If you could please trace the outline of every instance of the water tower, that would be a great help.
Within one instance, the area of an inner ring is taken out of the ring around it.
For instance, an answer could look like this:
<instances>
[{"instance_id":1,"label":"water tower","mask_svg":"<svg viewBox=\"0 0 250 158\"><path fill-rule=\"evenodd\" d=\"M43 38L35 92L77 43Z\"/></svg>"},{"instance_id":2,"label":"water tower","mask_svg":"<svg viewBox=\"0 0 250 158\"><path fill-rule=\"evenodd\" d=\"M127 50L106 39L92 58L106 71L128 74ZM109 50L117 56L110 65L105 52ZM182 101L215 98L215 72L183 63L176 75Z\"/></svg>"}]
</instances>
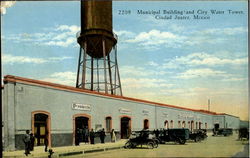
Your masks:
<instances>
[{"instance_id":1,"label":"water tower","mask_svg":"<svg viewBox=\"0 0 250 158\"><path fill-rule=\"evenodd\" d=\"M77 36L77 42L79 43L80 47L78 66L76 86L77 88L88 89L92 91L103 92L107 94L118 95L122 95L122 91L118 66L117 61L117 36L113 33L112 28L112 1L108 0L81 0L81 30Z\"/></svg>"}]
</instances>

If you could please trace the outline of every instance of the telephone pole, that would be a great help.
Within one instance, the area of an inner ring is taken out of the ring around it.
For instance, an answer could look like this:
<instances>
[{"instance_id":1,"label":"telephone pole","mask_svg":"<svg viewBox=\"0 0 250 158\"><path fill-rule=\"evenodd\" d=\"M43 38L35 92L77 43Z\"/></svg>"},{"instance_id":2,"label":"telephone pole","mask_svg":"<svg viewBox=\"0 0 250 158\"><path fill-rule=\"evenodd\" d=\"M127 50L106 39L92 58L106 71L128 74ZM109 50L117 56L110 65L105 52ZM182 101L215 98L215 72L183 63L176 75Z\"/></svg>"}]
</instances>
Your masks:
<instances>
[{"instance_id":1,"label":"telephone pole","mask_svg":"<svg viewBox=\"0 0 250 158\"><path fill-rule=\"evenodd\" d=\"M208 111L210 111L210 99L208 99Z\"/></svg>"}]
</instances>

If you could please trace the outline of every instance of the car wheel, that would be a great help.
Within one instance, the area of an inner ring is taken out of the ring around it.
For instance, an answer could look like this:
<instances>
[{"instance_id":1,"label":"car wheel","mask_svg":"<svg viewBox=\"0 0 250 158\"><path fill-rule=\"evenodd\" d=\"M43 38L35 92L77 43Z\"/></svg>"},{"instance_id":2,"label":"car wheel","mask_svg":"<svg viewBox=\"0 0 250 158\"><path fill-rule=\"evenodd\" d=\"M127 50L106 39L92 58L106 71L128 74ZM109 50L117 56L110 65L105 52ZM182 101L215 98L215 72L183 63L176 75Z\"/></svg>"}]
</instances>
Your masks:
<instances>
[{"instance_id":1,"label":"car wheel","mask_svg":"<svg viewBox=\"0 0 250 158\"><path fill-rule=\"evenodd\" d=\"M184 139L179 139L179 144L185 144L186 140Z\"/></svg>"},{"instance_id":2,"label":"car wheel","mask_svg":"<svg viewBox=\"0 0 250 158\"><path fill-rule=\"evenodd\" d=\"M154 142L151 142L151 141L147 143L147 147L150 149L153 149L154 147Z\"/></svg>"},{"instance_id":3,"label":"car wheel","mask_svg":"<svg viewBox=\"0 0 250 158\"><path fill-rule=\"evenodd\" d=\"M127 141L124 147L125 148L127 149L132 148L132 144L129 140L128 143Z\"/></svg>"},{"instance_id":4,"label":"car wheel","mask_svg":"<svg viewBox=\"0 0 250 158\"><path fill-rule=\"evenodd\" d=\"M156 141L154 141L154 148L157 148L158 146L158 142Z\"/></svg>"}]
</instances>

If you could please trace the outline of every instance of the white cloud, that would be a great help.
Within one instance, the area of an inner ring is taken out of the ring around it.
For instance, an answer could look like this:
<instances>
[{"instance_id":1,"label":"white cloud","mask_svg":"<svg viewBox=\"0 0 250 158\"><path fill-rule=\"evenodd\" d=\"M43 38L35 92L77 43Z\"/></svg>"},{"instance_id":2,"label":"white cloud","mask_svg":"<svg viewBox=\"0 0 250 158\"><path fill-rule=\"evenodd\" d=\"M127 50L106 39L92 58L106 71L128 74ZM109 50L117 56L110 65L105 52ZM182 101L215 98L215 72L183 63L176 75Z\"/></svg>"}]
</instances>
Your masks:
<instances>
[{"instance_id":1,"label":"white cloud","mask_svg":"<svg viewBox=\"0 0 250 158\"><path fill-rule=\"evenodd\" d=\"M66 47L73 46L73 47L77 44L76 35L77 32L80 31L80 27L75 25L61 25L54 28L48 29L44 32L32 33L33 34L28 33L12 34L5 37L6 40L12 40L17 43L24 42L34 43L38 45L46 45L53 46ZM50 32L46 32L49 30L50 30Z\"/></svg>"},{"instance_id":2,"label":"white cloud","mask_svg":"<svg viewBox=\"0 0 250 158\"><path fill-rule=\"evenodd\" d=\"M208 29L201 31L195 33L197 33L201 35L209 35L220 34L229 35L233 35L242 33L246 33L247 32L247 28L243 27L235 27L231 28L216 28Z\"/></svg>"},{"instance_id":3,"label":"white cloud","mask_svg":"<svg viewBox=\"0 0 250 158\"><path fill-rule=\"evenodd\" d=\"M166 80L161 79L157 79L153 78L154 79L148 78L125 78L121 80L123 87L127 87L124 89L133 88L168 88L173 86L173 84L166 83Z\"/></svg>"},{"instance_id":4,"label":"white cloud","mask_svg":"<svg viewBox=\"0 0 250 158\"><path fill-rule=\"evenodd\" d=\"M158 65L159 67L159 64L153 61L149 61L151 62L148 62L148 65L157 67Z\"/></svg>"},{"instance_id":5,"label":"white cloud","mask_svg":"<svg viewBox=\"0 0 250 158\"><path fill-rule=\"evenodd\" d=\"M67 40L57 41L52 41L46 42L43 44L47 45L58 46L64 47L67 47L72 44L75 44L77 42L76 38L68 37L70 38L65 39Z\"/></svg>"},{"instance_id":6,"label":"white cloud","mask_svg":"<svg viewBox=\"0 0 250 158\"><path fill-rule=\"evenodd\" d=\"M4 55L3 56L3 60L2 60L4 64L8 64L21 63L30 63L41 64L46 62L46 59L40 58L36 58L24 56L15 56L8 54Z\"/></svg>"},{"instance_id":7,"label":"white cloud","mask_svg":"<svg viewBox=\"0 0 250 158\"><path fill-rule=\"evenodd\" d=\"M76 73L74 72L67 71L65 72L56 72L50 75L49 77L41 79L41 80L54 83L62 84L64 85L75 86L76 80Z\"/></svg>"},{"instance_id":8,"label":"white cloud","mask_svg":"<svg viewBox=\"0 0 250 158\"><path fill-rule=\"evenodd\" d=\"M164 89L160 90L160 93L168 96L170 95L173 96L187 96L202 95L207 94L210 90L211 89L200 87L196 87L192 88L180 88Z\"/></svg>"},{"instance_id":9,"label":"white cloud","mask_svg":"<svg viewBox=\"0 0 250 158\"><path fill-rule=\"evenodd\" d=\"M138 34L134 37L130 39L126 40L126 42L131 43L139 43L140 46L144 46L144 48L152 48L152 47L156 49L159 45L163 45L166 47L179 47L182 42L186 39L186 37L177 35L170 32L163 32L153 29L155 30L151 30L148 32L142 32Z\"/></svg>"},{"instance_id":10,"label":"white cloud","mask_svg":"<svg viewBox=\"0 0 250 158\"><path fill-rule=\"evenodd\" d=\"M208 77L219 77L223 76L225 77L229 75L230 74L225 73L227 72L222 71L214 70L207 68L200 68L198 69L190 69L176 76L176 78L187 79L193 78Z\"/></svg>"},{"instance_id":11,"label":"white cloud","mask_svg":"<svg viewBox=\"0 0 250 158\"><path fill-rule=\"evenodd\" d=\"M73 57L65 57L67 56L59 57L42 58L37 58L25 56L14 56L10 54L4 54L2 60L3 64L12 64L16 63L14 64L26 63L41 64L51 62L56 62L61 61L66 59L70 59Z\"/></svg>"},{"instance_id":12,"label":"white cloud","mask_svg":"<svg viewBox=\"0 0 250 158\"><path fill-rule=\"evenodd\" d=\"M218 28L220 29L214 28L197 31L191 32L181 32L181 30L185 29L182 27L178 27L178 25L174 26L175 25L171 26L170 25L170 30L174 31L172 32L166 32L154 29L149 31L150 32L141 32L137 34L135 34L131 32L126 31L122 32L121 30L120 35L126 34L126 33L133 37L127 37L127 41L126 39L125 42L130 43L136 43L140 46L144 46L138 48L142 49L158 49L161 47L160 46L176 48L183 46L192 46L206 43L207 44L213 44L224 43L228 40L228 36L231 36L247 32L247 28L242 27L226 28Z\"/></svg>"},{"instance_id":13,"label":"white cloud","mask_svg":"<svg viewBox=\"0 0 250 158\"><path fill-rule=\"evenodd\" d=\"M150 70L143 67L129 66L124 66L122 67L121 67L119 71L120 71L122 75L127 76L132 76L136 77L137 76L141 77L150 76L155 76L164 75L168 73L165 71Z\"/></svg>"},{"instance_id":14,"label":"white cloud","mask_svg":"<svg viewBox=\"0 0 250 158\"><path fill-rule=\"evenodd\" d=\"M1 14L6 14L6 8L8 8L12 6L17 2L15 1L1 1L0 4L1 5L0 10Z\"/></svg>"},{"instance_id":15,"label":"white cloud","mask_svg":"<svg viewBox=\"0 0 250 158\"><path fill-rule=\"evenodd\" d=\"M193 46L193 45L206 44L211 44L226 43L227 40L232 36L238 35L243 33L247 33L247 31L248 31L246 27L233 27L231 28L211 28L203 30L195 31L190 33L188 38L187 39L183 44Z\"/></svg>"},{"instance_id":16,"label":"white cloud","mask_svg":"<svg viewBox=\"0 0 250 158\"><path fill-rule=\"evenodd\" d=\"M228 58L224 58L209 54L203 52L201 53L193 53L186 56L177 57L163 64L163 67L166 68L178 68L178 67L183 65L188 66L202 66L200 65L207 66L212 66L214 67L220 65L220 66L233 65L240 65L247 64L248 62L248 58L246 57L236 58L232 59Z\"/></svg>"},{"instance_id":17,"label":"white cloud","mask_svg":"<svg viewBox=\"0 0 250 158\"><path fill-rule=\"evenodd\" d=\"M119 36L117 37L122 36L131 37L135 35L133 32L125 30L123 30L117 31L119 30L114 30L114 33L117 35Z\"/></svg>"},{"instance_id":18,"label":"white cloud","mask_svg":"<svg viewBox=\"0 0 250 158\"><path fill-rule=\"evenodd\" d=\"M247 89L231 88L212 88L214 89L210 88L199 87L196 87L192 88L178 88L166 89L162 89L161 88L160 93L167 96L184 97L189 97L191 96L197 98L203 98L214 97L224 95L234 95L241 94L247 91L245 90Z\"/></svg>"},{"instance_id":19,"label":"white cloud","mask_svg":"<svg viewBox=\"0 0 250 158\"><path fill-rule=\"evenodd\" d=\"M224 81L228 81L230 82L237 81L235 82L240 81L246 81L247 79L248 78L240 77L229 77L221 80Z\"/></svg>"}]
</instances>

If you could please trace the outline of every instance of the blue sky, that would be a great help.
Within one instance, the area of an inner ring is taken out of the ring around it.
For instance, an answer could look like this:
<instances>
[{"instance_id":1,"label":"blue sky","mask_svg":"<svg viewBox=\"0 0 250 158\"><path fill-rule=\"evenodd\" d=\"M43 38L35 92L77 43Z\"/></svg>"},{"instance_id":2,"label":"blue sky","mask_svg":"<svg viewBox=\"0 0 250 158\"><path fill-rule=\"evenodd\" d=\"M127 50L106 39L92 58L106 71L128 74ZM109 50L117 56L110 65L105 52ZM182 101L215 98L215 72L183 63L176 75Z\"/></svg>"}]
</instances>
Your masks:
<instances>
[{"instance_id":1,"label":"blue sky","mask_svg":"<svg viewBox=\"0 0 250 158\"><path fill-rule=\"evenodd\" d=\"M147 2L135 1L113 1L113 28L118 37L118 60L124 96L139 98L174 105L199 109L207 109L208 98L211 100L211 111L224 112L239 116L243 119L248 119L248 80L247 73L248 61L247 34L247 1L207 1L203 2L195 1L178 2L170 1ZM63 1L30 2L20 1L1 9L2 23L2 76L9 74L35 79L74 86L75 85L79 46L76 41L76 34L80 29L80 3L76 1L71 2ZM171 20L156 19L153 14L139 15L136 10L153 11L160 11L163 17L163 10L184 12L183 16L189 16L190 20ZM194 19L192 14L187 15L184 11L194 11L196 16L198 10L206 12L210 19L200 20ZM217 10L224 11L224 14L211 15L211 10ZM128 10L130 14L119 15L119 10ZM229 14L228 10L237 11L241 14Z\"/></svg>"}]
</instances>

